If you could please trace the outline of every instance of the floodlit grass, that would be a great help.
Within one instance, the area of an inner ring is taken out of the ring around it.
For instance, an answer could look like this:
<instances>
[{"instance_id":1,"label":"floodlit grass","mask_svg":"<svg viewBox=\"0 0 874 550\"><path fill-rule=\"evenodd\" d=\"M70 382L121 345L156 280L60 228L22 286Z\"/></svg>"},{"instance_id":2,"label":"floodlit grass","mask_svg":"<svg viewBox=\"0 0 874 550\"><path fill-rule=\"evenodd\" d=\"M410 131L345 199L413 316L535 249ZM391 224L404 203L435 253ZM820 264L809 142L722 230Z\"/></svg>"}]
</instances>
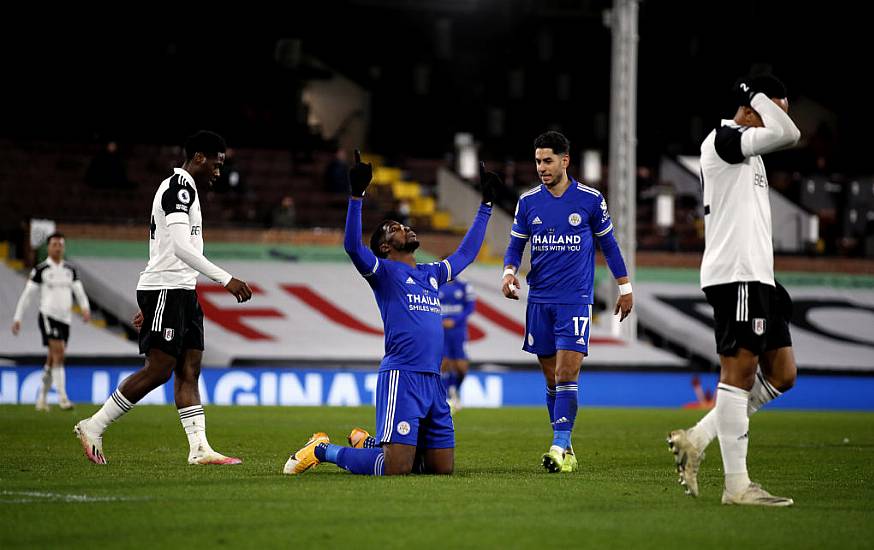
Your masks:
<instances>
[{"instance_id":1,"label":"floodlit grass","mask_svg":"<svg viewBox=\"0 0 874 550\"><path fill-rule=\"evenodd\" d=\"M145 548L185 547L516 548L723 548L871 548L874 530L874 414L762 411L751 422L750 476L775 494L794 497L797 506L785 510L721 506L721 460L716 442L702 468L700 499L683 496L664 439L670 429L691 425L701 412L647 409L580 409L573 441L582 468L576 474L546 474L539 459L552 440L544 408L464 409L457 417L456 475L377 478L353 476L327 463L295 478L279 474L286 458L315 431L326 431L340 444L353 425L373 429L373 408L206 407L209 441L218 451L243 458L242 466L187 466L187 442L174 407L139 406L107 431L103 445L110 464L97 467L86 460L72 431L74 422L97 408L81 405L73 412L36 413L31 406L0 406L2 457L0 461L0 548L90 547Z\"/></svg>"}]
</instances>

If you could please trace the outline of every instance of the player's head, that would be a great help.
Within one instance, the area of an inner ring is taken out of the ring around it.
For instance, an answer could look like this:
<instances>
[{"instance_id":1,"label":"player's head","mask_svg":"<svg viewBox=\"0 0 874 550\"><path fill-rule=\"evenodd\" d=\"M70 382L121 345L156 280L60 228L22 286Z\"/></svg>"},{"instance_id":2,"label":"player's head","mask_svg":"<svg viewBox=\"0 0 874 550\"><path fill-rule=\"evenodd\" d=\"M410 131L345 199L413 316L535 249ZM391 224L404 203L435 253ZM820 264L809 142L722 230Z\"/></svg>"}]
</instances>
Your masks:
<instances>
[{"instance_id":1,"label":"player's head","mask_svg":"<svg viewBox=\"0 0 874 550\"><path fill-rule=\"evenodd\" d=\"M567 177L566 171L569 164L569 155L570 143L564 135L556 131L547 131L536 138L534 142L536 167L540 178L544 185L551 187L562 183Z\"/></svg>"},{"instance_id":2,"label":"player's head","mask_svg":"<svg viewBox=\"0 0 874 550\"><path fill-rule=\"evenodd\" d=\"M745 84L751 89L763 93L783 110L788 113L788 102L786 88L782 81L772 74L767 73L749 75L739 78L735 83L734 88L737 108L735 119L740 125L751 127L764 127L761 116L751 107L749 94L741 88L741 84Z\"/></svg>"},{"instance_id":3,"label":"player's head","mask_svg":"<svg viewBox=\"0 0 874 550\"><path fill-rule=\"evenodd\" d=\"M211 185L220 174L220 170L224 163L227 147L223 138L215 132L201 130L189 137L184 146L186 157L185 168L192 176L197 184L206 183Z\"/></svg>"},{"instance_id":4,"label":"player's head","mask_svg":"<svg viewBox=\"0 0 874 550\"><path fill-rule=\"evenodd\" d=\"M49 257L56 262L63 258L65 247L65 238L63 234L59 232L56 232L48 236L46 243L47 243L47 252Z\"/></svg>"},{"instance_id":5,"label":"player's head","mask_svg":"<svg viewBox=\"0 0 874 550\"><path fill-rule=\"evenodd\" d=\"M394 220L383 220L371 235L370 244L371 251L379 258L386 258L390 256L392 252L407 253L413 253L419 246L419 242L415 233L411 228L400 223Z\"/></svg>"}]
</instances>

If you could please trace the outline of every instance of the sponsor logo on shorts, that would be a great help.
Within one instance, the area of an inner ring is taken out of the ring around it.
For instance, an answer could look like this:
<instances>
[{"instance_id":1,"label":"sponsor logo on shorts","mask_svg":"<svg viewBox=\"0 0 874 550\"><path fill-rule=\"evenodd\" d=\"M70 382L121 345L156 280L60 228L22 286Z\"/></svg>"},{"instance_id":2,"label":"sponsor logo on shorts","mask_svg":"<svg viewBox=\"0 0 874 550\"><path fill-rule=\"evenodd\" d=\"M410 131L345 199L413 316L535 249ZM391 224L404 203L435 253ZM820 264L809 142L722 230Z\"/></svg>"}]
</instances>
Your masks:
<instances>
[{"instance_id":1,"label":"sponsor logo on shorts","mask_svg":"<svg viewBox=\"0 0 874 550\"><path fill-rule=\"evenodd\" d=\"M174 336L174 329L172 328L165 328L164 331L164 339L167 341L172 341L172 340Z\"/></svg>"},{"instance_id":2,"label":"sponsor logo on shorts","mask_svg":"<svg viewBox=\"0 0 874 550\"><path fill-rule=\"evenodd\" d=\"M534 339L532 334L530 333L529 332L527 337L528 341L528 345L532 347L534 343Z\"/></svg>"},{"instance_id":3,"label":"sponsor logo on shorts","mask_svg":"<svg viewBox=\"0 0 874 550\"><path fill-rule=\"evenodd\" d=\"M410 424L406 421L402 421L398 423L397 428L397 432L401 435L408 435L410 432Z\"/></svg>"}]
</instances>

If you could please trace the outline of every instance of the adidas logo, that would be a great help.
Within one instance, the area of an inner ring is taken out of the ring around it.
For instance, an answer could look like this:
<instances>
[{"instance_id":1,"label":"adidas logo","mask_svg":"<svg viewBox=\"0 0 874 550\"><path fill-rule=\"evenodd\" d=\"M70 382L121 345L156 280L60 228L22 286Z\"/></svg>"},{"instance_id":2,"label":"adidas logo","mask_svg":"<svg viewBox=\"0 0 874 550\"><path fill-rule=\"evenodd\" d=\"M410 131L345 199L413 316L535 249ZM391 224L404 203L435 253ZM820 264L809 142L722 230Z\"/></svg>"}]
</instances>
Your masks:
<instances>
[{"instance_id":1,"label":"adidas logo","mask_svg":"<svg viewBox=\"0 0 874 550\"><path fill-rule=\"evenodd\" d=\"M412 277L408 277L407 281L406 279L406 284L416 284Z\"/></svg>"},{"instance_id":2,"label":"adidas logo","mask_svg":"<svg viewBox=\"0 0 874 550\"><path fill-rule=\"evenodd\" d=\"M554 424L566 423L570 421L565 417L563 416L555 421Z\"/></svg>"},{"instance_id":3,"label":"adidas logo","mask_svg":"<svg viewBox=\"0 0 874 550\"><path fill-rule=\"evenodd\" d=\"M534 220L533 219L532 224L542 224L542 222L539 217L540 216L536 216Z\"/></svg>"},{"instance_id":4,"label":"adidas logo","mask_svg":"<svg viewBox=\"0 0 874 550\"><path fill-rule=\"evenodd\" d=\"M586 345L586 342L584 337L582 337L576 341L576 343L582 345Z\"/></svg>"}]
</instances>

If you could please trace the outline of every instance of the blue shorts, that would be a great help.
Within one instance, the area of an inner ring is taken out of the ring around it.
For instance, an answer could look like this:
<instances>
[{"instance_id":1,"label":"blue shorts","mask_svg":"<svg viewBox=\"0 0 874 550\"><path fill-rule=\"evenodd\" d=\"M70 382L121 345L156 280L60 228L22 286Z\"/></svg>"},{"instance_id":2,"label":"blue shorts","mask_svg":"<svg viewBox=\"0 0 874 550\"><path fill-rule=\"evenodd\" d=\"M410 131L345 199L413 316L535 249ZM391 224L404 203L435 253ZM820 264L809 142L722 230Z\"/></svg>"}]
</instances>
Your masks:
<instances>
[{"instance_id":1,"label":"blue shorts","mask_svg":"<svg viewBox=\"0 0 874 550\"><path fill-rule=\"evenodd\" d=\"M468 360L464 346L467 334L467 326L457 327L458 328L446 329L444 332L444 343L443 358L455 360Z\"/></svg>"},{"instance_id":2,"label":"blue shorts","mask_svg":"<svg viewBox=\"0 0 874 550\"><path fill-rule=\"evenodd\" d=\"M591 304L555 304L533 303L528 302L526 316L526 334L523 350L540 356L550 356L555 355L557 349L576 351L587 355L591 320Z\"/></svg>"},{"instance_id":3,"label":"blue shorts","mask_svg":"<svg viewBox=\"0 0 874 550\"><path fill-rule=\"evenodd\" d=\"M399 443L426 449L455 448L454 427L445 389L440 374L425 373L402 370L387 370L378 373L376 404L376 438L380 444Z\"/></svg>"}]
</instances>

